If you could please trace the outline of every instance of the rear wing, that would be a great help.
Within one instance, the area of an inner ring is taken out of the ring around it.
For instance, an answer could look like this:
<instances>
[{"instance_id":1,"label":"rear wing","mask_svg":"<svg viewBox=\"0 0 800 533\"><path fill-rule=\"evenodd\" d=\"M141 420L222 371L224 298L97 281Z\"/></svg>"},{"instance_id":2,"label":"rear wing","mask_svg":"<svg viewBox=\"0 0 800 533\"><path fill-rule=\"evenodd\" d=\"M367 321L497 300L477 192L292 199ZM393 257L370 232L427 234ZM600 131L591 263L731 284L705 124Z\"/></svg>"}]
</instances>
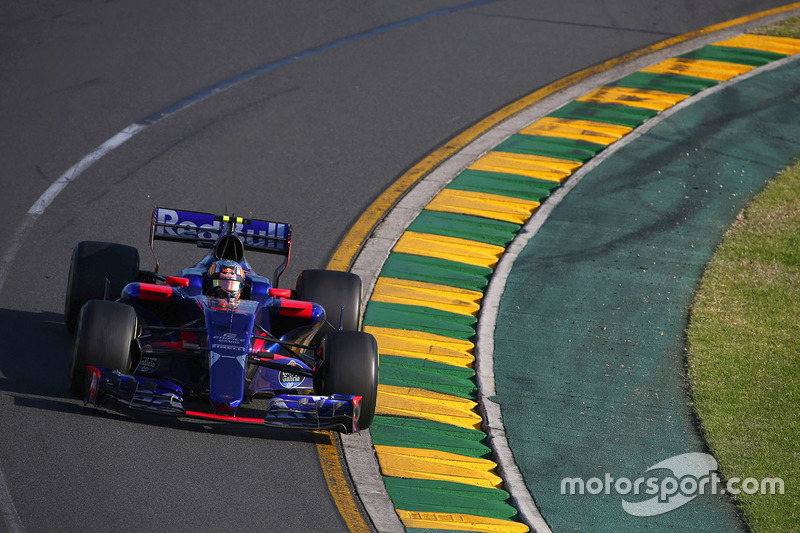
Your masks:
<instances>
[{"instance_id":1,"label":"rear wing","mask_svg":"<svg viewBox=\"0 0 800 533\"><path fill-rule=\"evenodd\" d=\"M187 211L156 207L153 212L150 234L150 245L156 260L156 273L158 269L158 259L154 249L154 240L161 240L194 243L199 246L213 248L223 235L235 235L239 237L245 249L255 251L281 255L287 258L276 272L276 278L280 277L290 260L292 228L290 224L224 215L216 215L208 213Z\"/></svg>"}]
</instances>

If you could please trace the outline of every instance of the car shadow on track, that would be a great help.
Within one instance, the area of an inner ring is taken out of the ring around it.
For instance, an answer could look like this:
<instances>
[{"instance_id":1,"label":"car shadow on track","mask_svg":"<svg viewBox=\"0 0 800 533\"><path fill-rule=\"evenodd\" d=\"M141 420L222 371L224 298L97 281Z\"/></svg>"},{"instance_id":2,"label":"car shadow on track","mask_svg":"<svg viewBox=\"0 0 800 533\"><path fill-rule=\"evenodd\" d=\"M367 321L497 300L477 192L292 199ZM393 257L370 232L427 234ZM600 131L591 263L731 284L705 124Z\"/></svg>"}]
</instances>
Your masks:
<instances>
[{"instance_id":1,"label":"car shadow on track","mask_svg":"<svg viewBox=\"0 0 800 533\"><path fill-rule=\"evenodd\" d=\"M4 340L0 352L0 394L5 393L12 397L15 407L30 408L74 415L99 417L184 431L293 442L314 442L319 438L312 432L271 428L264 426L236 424L178 418L166 415L85 407L80 401L73 398L67 382L71 364L73 339L64 326L62 314L49 312L29 312L0 308L0 338Z\"/></svg>"},{"instance_id":2,"label":"car shadow on track","mask_svg":"<svg viewBox=\"0 0 800 533\"><path fill-rule=\"evenodd\" d=\"M71 361L72 339L63 325L63 314L48 312L32 312L4 309L0 308L0 337L3 341L3 346L0 352L0 391L56 398L69 397L68 376Z\"/></svg>"}]
</instances>

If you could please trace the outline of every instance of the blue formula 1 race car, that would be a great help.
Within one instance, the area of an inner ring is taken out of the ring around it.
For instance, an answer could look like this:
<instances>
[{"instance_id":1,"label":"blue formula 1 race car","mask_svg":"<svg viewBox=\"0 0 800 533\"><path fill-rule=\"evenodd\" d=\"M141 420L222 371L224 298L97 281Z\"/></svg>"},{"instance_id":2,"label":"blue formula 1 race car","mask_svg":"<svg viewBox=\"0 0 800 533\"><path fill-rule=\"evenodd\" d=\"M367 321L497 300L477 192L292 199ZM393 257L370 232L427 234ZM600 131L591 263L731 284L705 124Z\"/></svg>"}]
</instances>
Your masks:
<instances>
[{"instance_id":1,"label":"blue formula 1 race car","mask_svg":"<svg viewBox=\"0 0 800 533\"><path fill-rule=\"evenodd\" d=\"M333 429L348 433L369 427L375 412L378 377L378 353L375 338L360 330L361 280L352 273L324 270L305 270L299 276L295 290L276 288L290 258L292 227L288 224L170 209L154 209L149 242L156 262L154 271L140 271L138 249L129 246L99 242L79 242L73 253L65 306L65 324L75 336L70 382L73 395L96 407L107 405L173 415L301 429ZM156 239L192 243L210 250L200 262L169 277L158 274L158 259L154 245ZM244 250L276 254L284 258L274 274L276 287L249 266Z\"/></svg>"}]
</instances>

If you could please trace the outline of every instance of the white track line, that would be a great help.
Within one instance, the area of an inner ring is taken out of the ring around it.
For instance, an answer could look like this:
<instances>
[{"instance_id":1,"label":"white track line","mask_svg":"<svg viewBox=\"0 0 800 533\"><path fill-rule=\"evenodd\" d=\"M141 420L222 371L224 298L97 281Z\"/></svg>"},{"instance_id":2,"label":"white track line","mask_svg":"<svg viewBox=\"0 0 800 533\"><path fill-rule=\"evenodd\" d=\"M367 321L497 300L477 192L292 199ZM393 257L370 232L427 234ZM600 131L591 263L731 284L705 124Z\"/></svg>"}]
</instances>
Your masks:
<instances>
[{"instance_id":1,"label":"white track line","mask_svg":"<svg viewBox=\"0 0 800 533\"><path fill-rule=\"evenodd\" d=\"M66 186L70 184L95 163L110 152L120 146L145 129L189 107L223 91L235 87L273 70L305 58L357 41L440 16L449 14L492 3L498 0L473 0L459 5L433 11L384 25L312 48L267 64L223 81L173 104L125 128L92 151L58 178L36 201L23 217L20 223L10 235L9 242L0 258L0 295L11 268L29 230ZM24 529L17 513L0 465L0 512L7 527L11 533L24 533Z\"/></svg>"},{"instance_id":2,"label":"white track line","mask_svg":"<svg viewBox=\"0 0 800 533\"><path fill-rule=\"evenodd\" d=\"M58 178L36 201L27 212L18 226L11 235L9 244L6 248L0 262L0 293L6 281L11 266L14 261L28 231L63 189L104 156L124 143L148 126L140 124L134 124L127 127L96 148Z\"/></svg>"},{"instance_id":3,"label":"white track line","mask_svg":"<svg viewBox=\"0 0 800 533\"><path fill-rule=\"evenodd\" d=\"M63 189L83 172L108 153L118 147L138 133L147 127L137 123L126 128L99 146L62 175L42 194L24 216L21 222L10 236L10 240L0 261L0 293L4 285L11 267L22 245L29 230ZM7 485L3 471L0 465L0 511L9 533L24 533L25 529L16 510Z\"/></svg>"},{"instance_id":4,"label":"white track line","mask_svg":"<svg viewBox=\"0 0 800 533\"><path fill-rule=\"evenodd\" d=\"M8 533L25 533L25 529L14 505L6 482L2 467L0 467L0 514L1 514Z\"/></svg>"}]
</instances>

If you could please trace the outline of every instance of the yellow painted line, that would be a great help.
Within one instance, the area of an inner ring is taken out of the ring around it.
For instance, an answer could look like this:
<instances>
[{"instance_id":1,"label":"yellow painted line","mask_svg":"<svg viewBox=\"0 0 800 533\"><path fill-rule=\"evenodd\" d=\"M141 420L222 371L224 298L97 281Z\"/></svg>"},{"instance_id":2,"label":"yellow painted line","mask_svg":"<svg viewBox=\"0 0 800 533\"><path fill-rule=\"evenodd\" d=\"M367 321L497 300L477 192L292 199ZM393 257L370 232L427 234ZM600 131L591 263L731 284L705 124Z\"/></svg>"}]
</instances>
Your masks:
<instances>
[{"instance_id":1,"label":"yellow painted line","mask_svg":"<svg viewBox=\"0 0 800 533\"><path fill-rule=\"evenodd\" d=\"M525 223L539 206L540 202L494 194L445 188L425 207L429 210L472 215L521 224Z\"/></svg>"},{"instance_id":2,"label":"yellow painted line","mask_svg":"<svg viewBox=\"0 0 800 533\"><path fill-rule=\"evenodd\" d=\"M504 247L453 237L406 231L395 245L393 252L432 257L485 267L494 268L505 249Z\"/></svg>"},{"instance_id":3,"label":"yellow painted line","mask_svg":"<svg viewBox=\"0 0 800 533\"><path fill-rule=\"evenodd\" d=\"M372 334L376 339L380 354L427 360L459 367L472 368L474 360L474 343L467 341L423 332L371 326L364 326L363 331Z\"/></svg>"},{"instance_id":4,"label":"yellow painted line","mask_svg":"<svg viewBox=\"0 0 800 533\"><path fill-rule=\"evenodd\" d=\"M745 48L790 55L800 53L800 39L784 37L750 34L746 34L718 42L713 44L720 46L726 46L740 48Z\"/></svg>"},{"instance_id":5,"label":"yellow painted line","mask_svg":"<svg viewBox=\"0 0 800 533\"><path fill-rule=\"evenodd\" d=\"M489 533L526 533L531 530L523 523L465 514L407 511L398 509L397 512L401 520L406 527L413 528L478 532Z\"/></svg>"},{"instance_id":6,"label":"yellow painted line","mask_svg":"<svg viewBox=\"0 0 800 533\"><path fill-rule=\"evenodd\" d=\"M477 403L468 399L418 388L393 386L379 384L378 389L376 412L377 415L397 416L435 421L469 429L481 429L482 418L476 411Z\"/></svg>"},{"instance_id":7,"label":"yellow painted line","mask_svg":"<svg viewBox=\"0 0 800 533\"><path fill-rule=\"evenodd\" d=\"M512 174L559 182L565 179L581 166L580 162L566 160L530 154L520 154L496 151L491 151L480 158L467 168L474 170Z\"/></svg>"},{"instance_id":8,"label":"yellow painted line","mask_svg":"<svg viewBox=\"0 0 800 533\"><path fill-rule=\"evenodd\" d=\"M383 475L402 478L445 481L487 488L501 488L502 480L495 472L497 464L493 461L436 450L380 445L374 445L375 450Z\"/></svg>"},{"instance_id":9,"label":"yellow painted line","mask_svg":"<svg viewBox=\"0 0 800 533\"><path fill-rule=\"evenodd\" d=\"M647 89L609 86L603 86L576 100L582 102L619 104L634 107L654 110L663 111L672 107L681 101L689 97L689 95Z\"/></svg>"},{"instance_id":10,"label":"yellow painted line","mask_svg":"<svg viewBox=\"0 0 800 533\"><path fill-rule=\"evenodd\" d=\"M555 137L586 141L599 144L609 145L627 135L634 128L614 124L575 119L551 117L544 117L519 132L522 134Z\"/></svg>"},{"instance_id":11,"label":"yellow painted line","mask_svg":"<svg viewBox=\"0 0 800 533\"><path fill-rule=\"evenodd\" d=\"M349 484L345 476L346 469L342 463L332 431L315 431L314 436L320 464L330 492L342 517L351 533L371 533L372 529L367 525L356 503Z\"/></svg>"},{"instance_id":12,"label":"yellow painted line","mask_svg":"<svg viewBox=\"0 0 800 533\"><path fill-rule=\"evenodd\" d=\"M721 81L725 81L752 70L753 66L731 63L707 60L699 60L683 58L671 58L641 70L641 72L657 74L673 74L690 76Z\"/></svg>"},{"instance_id":13,"label":"yellow painted line","mask_svg":"<svg viewBox=\"0 0 800 533\"><path fill-rule=\"evenodd\" d=\"M476 316L480 308L480 302L483 297L482 292L425 282L382 277L378 277L371 299L373 301L428 307L463 315Z\"/></svg>"}]
</instances>

